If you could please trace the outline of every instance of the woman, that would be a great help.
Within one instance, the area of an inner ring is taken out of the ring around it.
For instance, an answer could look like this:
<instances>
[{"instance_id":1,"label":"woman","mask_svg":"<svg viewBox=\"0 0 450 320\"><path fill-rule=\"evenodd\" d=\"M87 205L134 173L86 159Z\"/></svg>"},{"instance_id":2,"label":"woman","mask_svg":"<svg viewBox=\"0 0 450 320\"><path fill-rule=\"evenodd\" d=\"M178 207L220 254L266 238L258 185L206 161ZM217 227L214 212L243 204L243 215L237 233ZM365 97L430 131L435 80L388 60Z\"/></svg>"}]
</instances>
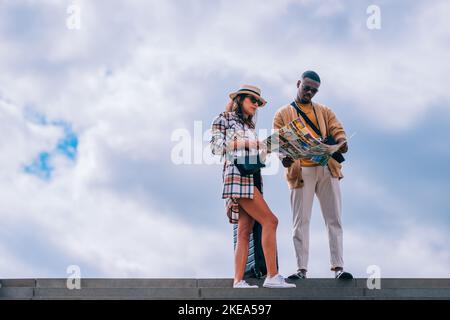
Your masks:
<instances>
[{"instance_id":1,"label":"woman","mask_svg":"<svg viewBox=\"0 0 450 320\"><path fill-rule=\"evenodd\" d=\"M218 155L225 159L223 173L223 192L222 196L226 201L226 210L230 223L238 223L238 238L235 251L235 265L234 288L255 288L259 286L249 284L243 279L248 255L249 238L255 220L262 225L262 243L267 269L267 276L262 286L272 288L291 288L296 286L285 281L284 277L278 274L276 259L277 252L276 243L276 231L278 223L278 219L269 208L262 195L262 180L260 170L255 174L246 176L242 175L234 163L234 159L239 155L243 155L247 152L255 154L260 147L256 133L253 118L258 108L263 106L267 103L261 96L260 89L254 86L244 85L238 91L230 93L231 103L227 106L227 110L214 119L212 126L211 148L213 154Z\"/></svg>"}]
</instances>

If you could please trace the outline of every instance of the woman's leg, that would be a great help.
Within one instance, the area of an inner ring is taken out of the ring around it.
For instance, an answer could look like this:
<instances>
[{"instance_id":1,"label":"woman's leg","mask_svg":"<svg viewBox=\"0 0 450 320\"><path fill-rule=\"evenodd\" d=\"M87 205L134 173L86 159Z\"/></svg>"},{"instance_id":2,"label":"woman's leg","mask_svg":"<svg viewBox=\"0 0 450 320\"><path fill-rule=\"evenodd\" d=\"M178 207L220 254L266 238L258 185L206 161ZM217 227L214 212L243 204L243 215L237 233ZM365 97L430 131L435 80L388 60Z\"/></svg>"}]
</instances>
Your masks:
<instances>
[{"instance_id":1,"label":"woman's leg","mask_svg":"<svg viewBox=\"0 0 450 320\"><path fill-rule=\"evenodd\" d=\"M278 223L277 217L273 214L258 189L255 187L254 194L254 199L244 198L237 199L239 204L252 218L262 225L262 245L265 257L268 275L268 277L272 277L278 273L276 262L277 249L276 240L276 231Z\"/></svg>"},{"instance_id":2,"label":"woman's leg","mask_svg":"<svg viewBox=\"0 0 450 320\"><path fill-rule=\"evenodd\" d=\"M249 244L249 237L252 231L254 223L254 219L249 216L242 208L239 214L237 236L237 240L235 252L235 272L234 283L241 281L244 277L245 269L247 261L248 256Z\"/></svg>"}]
</instances>

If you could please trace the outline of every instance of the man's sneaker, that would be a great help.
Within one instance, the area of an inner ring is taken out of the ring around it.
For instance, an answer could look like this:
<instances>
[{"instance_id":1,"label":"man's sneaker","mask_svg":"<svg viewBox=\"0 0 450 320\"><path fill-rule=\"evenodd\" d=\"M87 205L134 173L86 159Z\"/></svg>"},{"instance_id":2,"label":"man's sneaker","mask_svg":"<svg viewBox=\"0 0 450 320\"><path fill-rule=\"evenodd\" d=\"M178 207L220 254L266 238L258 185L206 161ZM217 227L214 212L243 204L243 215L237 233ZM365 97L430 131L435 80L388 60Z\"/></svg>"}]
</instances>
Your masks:
<instances>
[{"instance_id":1,"label":"man's sneaker","mask_svg":"<svg viewBox=\"0 0 450 320\"><path fill-rule=\"evenodd\" d=\"M295 284L289 283L286 282L284 277L282 275L278 274L272 277L266 277L265 281L264 282L263 287L270 288L295 288L296 286Z\"/></svg>"},{"instance_id":2,"label":"man's sneaker","mask_svg":"<svg viewBox=\"0 0 450 320\"><path fill-rule=\"evenodd\" d=\"M307 278L306 273L307 272L303 270L299 270L299 271L289 276L288 279L292 280L305 279Z\"/></svg>"},{"instance_id":3,"label":"man's sneaker","mask_svg":"<svg viewBox=\"0 0 450 320\"><path fill-rule=\"evenodd\" d=\"M248 284L245 280L242 280L238 282L233 284L233 288L258 288L258 286L256 285L252 285Z\"/></svg>"},{"instance_id":4,"label":"man's sneaker","mask_svg":"<svg viewBox=\"0 0 450 320\"><path fill-rule=\"evenodd\" d=\"M344 270L339 270L335 272L335 277L336 279L349 280L353 279L353 277L351 273L343 271Z\"/></svg>"}]
</instances>

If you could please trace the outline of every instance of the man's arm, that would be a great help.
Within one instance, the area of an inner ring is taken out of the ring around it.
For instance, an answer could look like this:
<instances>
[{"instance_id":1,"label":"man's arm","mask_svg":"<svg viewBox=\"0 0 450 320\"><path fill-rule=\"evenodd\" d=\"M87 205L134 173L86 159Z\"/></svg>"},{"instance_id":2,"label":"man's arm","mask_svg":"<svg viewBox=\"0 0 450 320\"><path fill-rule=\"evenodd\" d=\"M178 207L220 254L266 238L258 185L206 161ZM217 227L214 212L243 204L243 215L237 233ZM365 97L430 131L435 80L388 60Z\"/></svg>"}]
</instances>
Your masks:
<instances>
[{"instance_id":1,"label":"man's arm","mask_svg":"<svg viewBox=\"0 0 450 320\"><path fill-rule=\"evenodd\" d=\"M342 124L337 118L335 114L331 109L327 108L328 117L327 115L327 117L328 133L339 143L347 140L346 134ZM347 152L348 150L348 146L346 141L342 146L339 151L343 153Z\"/></svg>"},{"instance_id":2,"label":"man's arm","mask_svg":"<svg viewBox=\"0 0 450 320\"><path fill-rule=\"evenodd\" d=\"M273 122L273 129L278 130L285 126L280 110L278 111L277 111L274 117Z\"/></svg>"}]
</instances>

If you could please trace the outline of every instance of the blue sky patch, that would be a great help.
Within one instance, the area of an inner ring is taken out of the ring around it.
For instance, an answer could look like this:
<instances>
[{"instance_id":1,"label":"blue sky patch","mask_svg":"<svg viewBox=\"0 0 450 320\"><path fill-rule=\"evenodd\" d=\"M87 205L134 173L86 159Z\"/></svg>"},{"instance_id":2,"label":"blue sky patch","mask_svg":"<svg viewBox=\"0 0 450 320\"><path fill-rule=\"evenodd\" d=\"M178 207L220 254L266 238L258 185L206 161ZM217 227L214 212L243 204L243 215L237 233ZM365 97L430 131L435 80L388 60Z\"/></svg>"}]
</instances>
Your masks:
<instances>
[{"instance_id":1,"label":"blue sky patch","mask_svg":"<svg viewBox=\"0 0 450 320\"><path fill-rule=\"evenodd\" d=\"M41 152L32 162L31 164L24 167L24 171L27 173L35 175L41 179L44 180L48 180L51 178L51 174L54 169L51 165L50 162L51 155L47 152Z\"/></svg>"},{"instance_id":2,"label":"blue sky patch","mask_svg":"<svg viewBox=\"0 0 450 320\"><path fill-rule=\"evenodd\" d=\"M33 110L33 108L29 106L25 108L25 118L29 121L42 126L54 126L61 127L63 131L63 137L59 139L53 149L41 152L32 160L31 164L24 166L24 172L35 175L43 180L50 180L53 172L55 168L52 165L52 158L58 155L62 155L72 161L76 161L78 142L77 134L73 131L70 123L62 120L54 120L50 121L42 114Z\"/></svg>"}]
</instances>

